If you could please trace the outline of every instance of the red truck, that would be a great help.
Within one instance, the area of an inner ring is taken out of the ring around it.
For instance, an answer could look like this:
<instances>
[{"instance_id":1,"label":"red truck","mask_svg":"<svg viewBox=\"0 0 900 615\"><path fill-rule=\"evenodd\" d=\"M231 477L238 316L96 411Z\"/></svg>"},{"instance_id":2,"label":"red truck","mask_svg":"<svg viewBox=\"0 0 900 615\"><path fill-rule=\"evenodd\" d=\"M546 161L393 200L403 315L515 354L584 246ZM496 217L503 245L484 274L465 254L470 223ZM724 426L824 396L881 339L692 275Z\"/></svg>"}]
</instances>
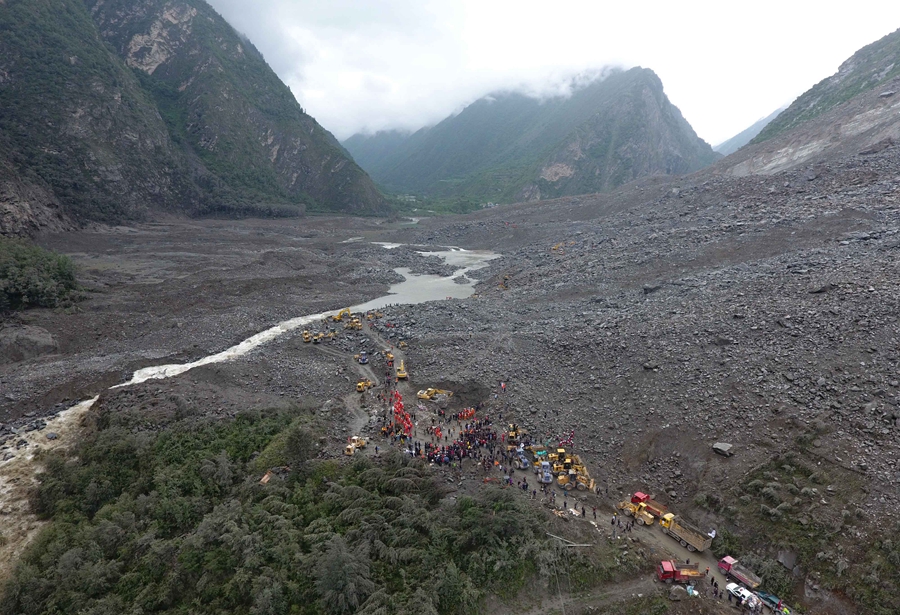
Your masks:
<instances>
[{"instance_id":1,"label":"red truck","mask_svg":"<svg viewBox=\"0 0 900 615\"><path fill-rule=\"evenodd\" d=\"M659 503L652 499L652 497L642 492L635 492L631 498L631 503L636 505L643 504L645 505L645 510L655 517L660 518L664 516L668 511L667 506Z\"/></svg>"},{"instance_id":2,"label":"red truck","mask_svg":"<svg viewBox=\"0 0 900 615\"><path fill-rule=\"evenodd\" d=\"M718 562L718 567L723 574L727 577L731 577L747 586L749 589L754 590L760 585L761 581L760 577L740 564L736 559L730 556L726 556Z\"/></svg>"},{"instance_id":3,"label":"red truck","mask_svg":"<svg viewBox=\"0 0 900 615\"><path fill-rule=\"evenodd\" d=\"M669 560L671 561L661 561L657 569L657 576L659 580L668 583L692 583L705 576L705 572L699 570L699 566L697 563L691 564L686 564Z\"/></svg>"}]
</instances>

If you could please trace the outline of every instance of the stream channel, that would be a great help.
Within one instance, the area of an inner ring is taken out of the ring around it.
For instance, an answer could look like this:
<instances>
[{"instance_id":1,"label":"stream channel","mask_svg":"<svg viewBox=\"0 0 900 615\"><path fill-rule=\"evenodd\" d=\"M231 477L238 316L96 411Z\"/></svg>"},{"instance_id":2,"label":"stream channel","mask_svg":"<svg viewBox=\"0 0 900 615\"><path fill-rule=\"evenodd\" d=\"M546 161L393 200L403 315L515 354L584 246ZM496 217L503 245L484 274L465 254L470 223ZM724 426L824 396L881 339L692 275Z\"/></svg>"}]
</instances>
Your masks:
<instances>
[{"instance_id":1,"label":"stream channel","mask_svg":"<svg viewBox=\"0 0 900 615\"><path fill-rule=\"evenodd\" d=\"M434 300L467 298L474 293L475 281L467 277L465 283L460 283L454 279L487 266L489 261L501 255L487 251L471 251L458 248L449 248L441 251L419 252L423 255L442 257L447 264L458 268L448 277L412 274L408 268L398 268L394 270L404 277L404 281L392 285L386 295L361 304L350 306L351 313L365 312L396 304L417 304ZM142 368L134 372L130 380L111 388L119 388L141 383L154 379L163 379L177 376L197 367L236 359L284 334L303 326L323 319L338 310L296 317L277 324L246 339L222 351L188 363L159 365ZM31 432L25 436L28 450L33 450L38 442L46 448L47 444L43 435L50 432L57 433L60 440L69 440L62 436L72 434L80 418L96 401L98 396L78 403L61 412L48 421L44 429ZM0 463L0 501L4 492L4 466L33 458L33 453L17 452L13 446L7 446L16 456ZM401 244L379 243L389 250Z\"/></svg>"}]
</instances>

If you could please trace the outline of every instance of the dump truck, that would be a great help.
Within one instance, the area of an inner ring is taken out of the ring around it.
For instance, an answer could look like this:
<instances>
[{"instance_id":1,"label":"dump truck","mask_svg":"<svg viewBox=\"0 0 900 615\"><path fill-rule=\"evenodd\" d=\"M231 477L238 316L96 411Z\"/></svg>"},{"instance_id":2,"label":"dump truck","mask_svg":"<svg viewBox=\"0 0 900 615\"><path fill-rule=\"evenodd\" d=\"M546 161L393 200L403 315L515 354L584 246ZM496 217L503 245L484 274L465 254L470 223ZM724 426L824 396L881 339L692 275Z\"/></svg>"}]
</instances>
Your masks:
<instances>
[{"instance_id":1,"label":"dump truck","mask_svg":"<svg viewBox=\"0 0 900 615\"><path fill-rule=\"evenodd\" d=\"M432 400L438 396L445 396L450 397L453 395L453 391L439 389L435 388L429 388L424 390L419 390L417 393L417 398L425 400Z\"/></svg>"},{"instance_id":2,"label":"dump truck","mask_svg":"<svg viewBox=\"0 0 900 615\"><path fill-rule=\"evenodd\" d=\"M700 552L704 551L710 547L712 542L712 538L695 526L671 513L668 513L659 520L664 532L679 541L682 546L692 552L696 551Z\"/></svg>"},{"instance_id":3,"label":"dump truck","mask_svg":"<svg viewBox=\"0 0 900 615\"><path fill-rule=\"evenodd\" d=\"M691 564L680 563L672 560L661 561L657 568L657 576L659 580L668 583L694 583L705 576L705 572L699 569L699 564L695 563Z\"/></svg>"},{"instance_id":4,"label":"dump truck","mask_svg":"<svg viewBox=\"0 0 900 615\"><path fill-rule=\"evenodd\" d=\"M755 590L760 585L761 581L760 577L750 570L743 566L734 557L727 556L718 561L718 567L723 574L727 577L732 578L742 583L752 590Z\"/></svg>"},{"instance_id":5,"label":"dump truck","mask_svg":"<svg viewBox=\"0 0 900 615\"><path fill-rule=\"evenodd\" d=\"M637 523L641 525L654 525L655 517L646 510L646 505L642 503L636 504L628 500L624 500L617 505L618 509L623 511L626 515L634 517Z\"/></svg>"},{"instance_id":6,"label":"dump truck","mask_svg":"<svg viewBox=\"0 0 900 615\"><path fill-rule=\"evenodd\" d=\"M402 359L399 366L396 371L396 376L398 380L403 379L408 379L408 374L405 368L405 363Z\"/></svg>"},{"instance_id":7,"label":"dump truck","mask_svg":"<svg viewBox=\"0 0 900 615\"><path fill-rule=\"evenodd\" d=\"M643 504L647 512L657 518L661 518L669 512L666 506L655 501L651 496L641 492L635 492L631 498L631 503L638 505L639 504Z\"/></svg>"}]
</instances>

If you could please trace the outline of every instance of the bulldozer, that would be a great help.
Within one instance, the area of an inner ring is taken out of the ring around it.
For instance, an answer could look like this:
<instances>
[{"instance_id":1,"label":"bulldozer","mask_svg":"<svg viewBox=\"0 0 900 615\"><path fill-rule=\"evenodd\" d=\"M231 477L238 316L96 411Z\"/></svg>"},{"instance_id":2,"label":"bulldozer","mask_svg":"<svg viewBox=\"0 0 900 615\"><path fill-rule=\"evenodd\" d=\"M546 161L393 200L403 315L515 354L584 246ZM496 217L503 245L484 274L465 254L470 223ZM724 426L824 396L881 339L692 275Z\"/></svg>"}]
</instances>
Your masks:
<instances>
[{"instance_id":1,"label":"bulldozer","mask_svg":"<svg viewBox=\"0 0 900 615\"><path fill-rule=\"evenodd\" d=\"M398 348L403 349L409 348L407 342L401 340L398 344Z\"/></svg>"},{"instance_id":2,"label":"bulldozer","mask_svg":"<svg viewBox=\"0 0 900 615\"><path fill-rule=\"evenodd\" d=\"M453 395L453 391L439 389L435 388L430 388L423 390L419 390L417 393L417 398L431 401L436 397L441 395L449 397Z\"/></svg>"},{"instance_id":3,"label":"bulldozer","mask_svg":"<svg viewBox=\"0 0 900 615\"><path fill-rule=\"evenodd\" d=\"M617 505L618 509L623 511L626 515L634 517L637 523L641 525L653 525L655 518L647 509L646 504L642 503L638 503L636 504L628 500L624 500Z\"/></svg>"},{"instance_id":4,"label":"bulldozer","mask_svg":"<svg viewBox=\"0 0 900 615\"><path fill-rule=\"evenodd\" d=\"M365 448L367 443L364 439L359 436L352 436L349 442L356 448Z\"/></svg>"},{"instance_id":5,"label":"bulldozer","mask_svg":"<svg viewBox=\"0 0 900 615\"><path fill-rule=\"evenodd\" d=\"M567 474L558 475L557 482L565 491L569 491L575 488L581 491L589 490L592 491L595 489L596 485L595 481L589 475L580 473L574 469L570 469Z\"/></svg>"},{"instance_id":6,"label":"bulldozer","mask_svg":"<svg viewBox=\"0 0 900 615\"><path fill-rule=\"evenodd\" d=\"M308 343L312 341L312 336L308 330L304 330L302 333L302 338L304 343Z\"/></svg>"},{"instance_id":7,"label":"bulldozer","mask_svg":"<svg viewBox=\"0 0 900 615\"><path fill-rule=\"evenodd\" d=\"M350 320L344 324L346 329L355 330L362 330L362 323L360 319L355 317Z\"/></svg>"},{"instance_id":8,"label":"bulldozer","mask_svg":"<svg viewBox=\"0 0 900 615\"><path fill-rule=\"evenodd\" d=\"M364 393L367 389L375 386L374 382L368 379L364 379L359 381L356 386L357 392Z\"/></svg>"},{"instance_id":9,"label":"bulldozer","mask_svg":"<svg viewBox=\"0 0 900 615\"><path fill-rule=\"evenodd\" d=\"M335 322L341 322L345 317L350 319L351 315L349 308L345 308L340 310L337 314L330 317L331 320Z\"/></svg>"},{"instance_id":10,"label":"bulldozer","mask_svg":"<svg viewBox=\"0 0 900 615\"><path fill-rule=\"evenodd\" d=\"M399 366L396 371L396 376L398 380L403 379L408 379L408 374L405 368L405 363L402 359Z\"/></svg>"}]
</instances>

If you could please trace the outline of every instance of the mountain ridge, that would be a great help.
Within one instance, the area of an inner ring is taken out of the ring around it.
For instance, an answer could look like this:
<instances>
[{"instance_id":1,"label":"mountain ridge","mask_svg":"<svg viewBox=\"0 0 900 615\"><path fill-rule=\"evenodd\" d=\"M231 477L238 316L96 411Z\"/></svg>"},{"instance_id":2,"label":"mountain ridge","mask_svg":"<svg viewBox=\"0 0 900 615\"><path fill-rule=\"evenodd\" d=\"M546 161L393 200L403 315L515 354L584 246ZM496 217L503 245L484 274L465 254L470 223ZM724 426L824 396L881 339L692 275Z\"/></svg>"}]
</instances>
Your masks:
<instances>
[{"instance_id":1,"label":"mountain ridge","mask_svg":"<svg viewBox=\"0 0 900 615\"><path fill-rule=\"evenodd\" d=\"M0 233L32 235L38 229L98 222L114 223L151 218L161 212L192 215L298 215L307 209L366 214L387 211L386 203L365 173L349 158L335 138L307 115L255 48L202 0L137 0L58 0L7 0L0 10L0 162Z\"/></svg>"},{"instance_id":2,"label":"mountain ridge","mask_svg":"<svg viewBox=\"0 0 900 615\"><path fill-rule=\"evenodd\" d=\"M577 89L569 96L539 100L516 92L497 92L482 98L434 126L405 135L397 131L384 131L371 136L354 135L342 143L379 184L399 192L422 192L440 196L463 195L478 198L509 201L605 190L644 175L659 172L689 172L704 167L719 157L701 140L665 94L660 80L650 69L608 70L601 77ZM651 143L661 154L650 154Z\"/></svg>"}]
</instances>

